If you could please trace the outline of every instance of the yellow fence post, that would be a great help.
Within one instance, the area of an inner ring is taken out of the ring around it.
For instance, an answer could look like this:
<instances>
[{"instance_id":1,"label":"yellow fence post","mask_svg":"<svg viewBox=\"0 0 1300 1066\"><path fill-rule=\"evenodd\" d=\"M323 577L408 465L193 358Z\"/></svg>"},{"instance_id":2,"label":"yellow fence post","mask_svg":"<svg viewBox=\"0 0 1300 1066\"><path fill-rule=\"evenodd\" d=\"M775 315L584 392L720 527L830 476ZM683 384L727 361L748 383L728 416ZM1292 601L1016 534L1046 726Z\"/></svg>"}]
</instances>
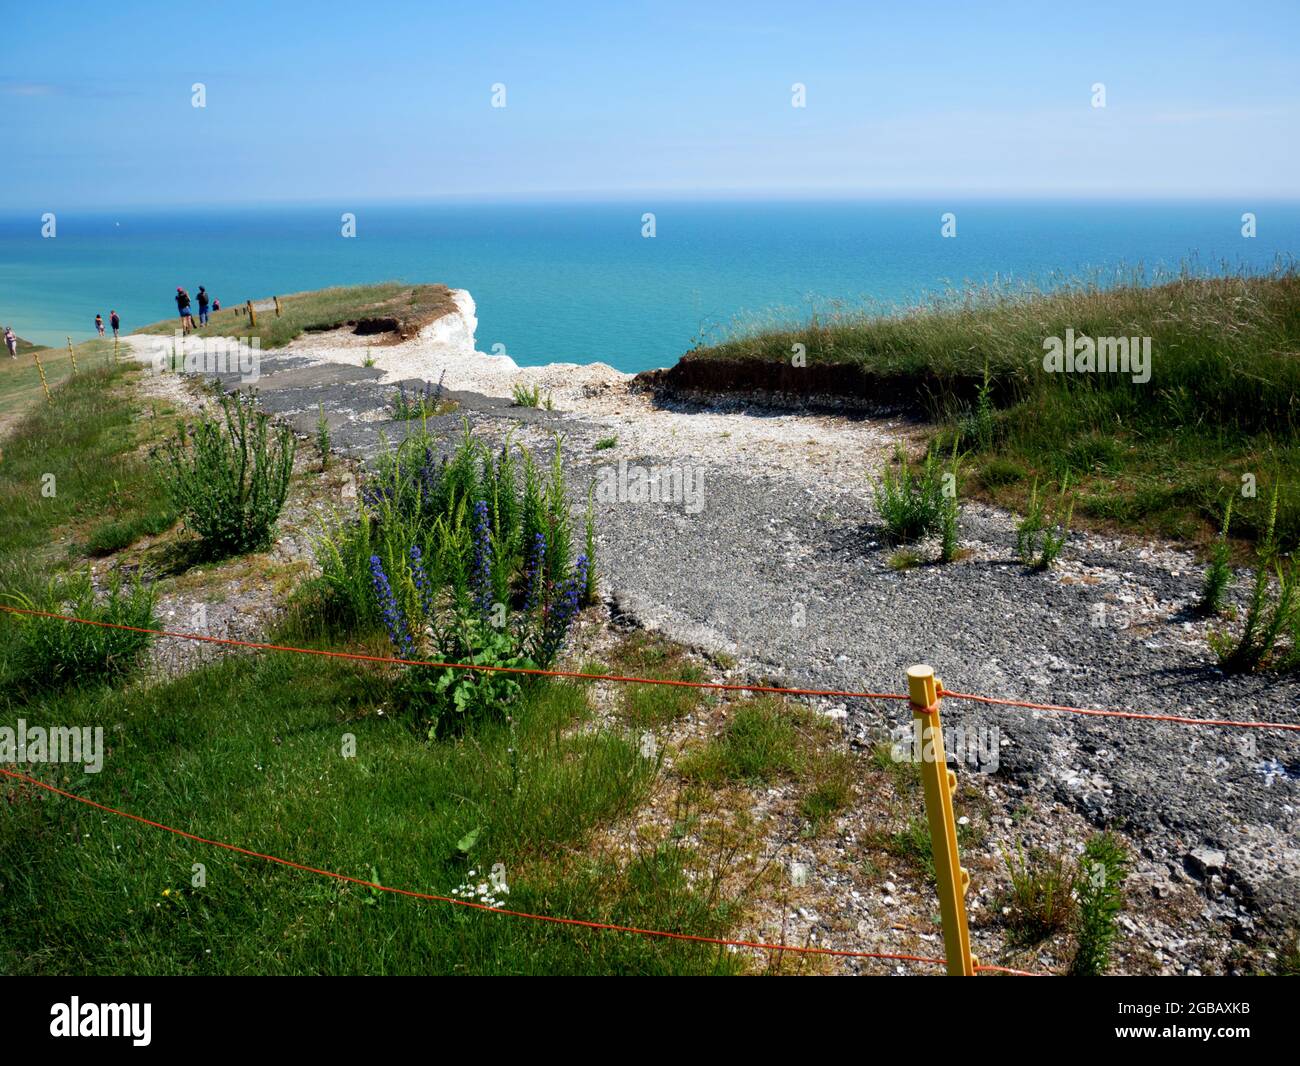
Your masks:
<instances>
[{"instance_id":1,"label":"yellow fence post","mask_svg":"<svg viewBox=\"0 0 1300 1066\"><path fill-rule=\"evenodd\" d=\"M971 953L964 896L969 886L969 873L961 867L952 797L957 778L947 767L934 671L929 665L913 665L906 673L921 761L920 765L937 883L948 975L975 975L976 960Z\"/></svg>"},{"instance_id":2,"label":"yellow fence post","mask_svg":"<svg viewBox=\"0 0 1300 1066\"><path fill-rule=\"evenodd\" d=\"M281 317L281 305L280 298L277 296L274 297L275 311L276 317Z\"/></svg>"},{"instance_id":3,"label":"yellow fence post","mask_svg":"<svg viewBox=\"0 0 1300 1066\"><path fill-rule=\"evenodd\" d=\"M247 311L250 322L250 326L256 326L256 314L252 300L247 300Z\"/></svg>"},{"instance_id":4,"label":"yellow fence post","mask_svg":"<svg viewBox=\"0 0 1300 1066\"><path fill-rule=\"evenodd\" d=\"M70 335L67 339L68 348L71 360L71 369L73 374L77 373L77 366L74 348Z\"/></svg>"},{"instance_id":5,"label":"yellow fence post","mask_svg":"<svg viewBox=\"0 0 1300 1066\"><path fill-rule=\"evenodd\" d=\"M38 352L34 350L33 355L44 392L47 400L47 404L52 404L52 399L43 366L40 360Z\"/></svg>"}]
</instances>

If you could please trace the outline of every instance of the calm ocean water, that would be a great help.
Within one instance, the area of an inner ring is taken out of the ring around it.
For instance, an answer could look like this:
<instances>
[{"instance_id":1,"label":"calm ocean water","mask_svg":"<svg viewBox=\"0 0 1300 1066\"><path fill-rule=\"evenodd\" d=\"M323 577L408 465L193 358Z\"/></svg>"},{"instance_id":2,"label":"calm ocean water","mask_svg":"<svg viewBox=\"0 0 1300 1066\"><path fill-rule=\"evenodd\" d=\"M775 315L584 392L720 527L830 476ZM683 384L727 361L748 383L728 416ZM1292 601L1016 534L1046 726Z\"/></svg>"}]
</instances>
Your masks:
<instances>
[{"instance_id":1,"label":"calm ocean water","mask_svg":"<svg viewBox=\"0 0 1300 1066\"><path fill-rule=\"evenodd\" d=\"M478 348L499 344L521 365L602 360L628 372L670 363L698 337L715 338L739 323L806 317L812 307L910 302L953 285L994 280L1050 282L1052 277L1143 265L1148 272L1193 258L1203 270L1217 271L1222 263L1262 269L1300 250L1300 203L993 203L771 202L480 204L59 213L56 239L41 239L40 212L0 214L0 320L28 339L52 344L93 335L93 315L117 308L127 329L174 314L174 288L204 286L224 302L335 285L385 280L438 281L471 291L479 310ZM357 237L341 238L339 216L345 208L357 214ZM1240 220L1244 210L1257 214L1258 236L1244 240ZM940 237L940 214L957 213L957 238ZM655 238L642 238L642 214L655 212Z\"/></svg>"}]
</instances>

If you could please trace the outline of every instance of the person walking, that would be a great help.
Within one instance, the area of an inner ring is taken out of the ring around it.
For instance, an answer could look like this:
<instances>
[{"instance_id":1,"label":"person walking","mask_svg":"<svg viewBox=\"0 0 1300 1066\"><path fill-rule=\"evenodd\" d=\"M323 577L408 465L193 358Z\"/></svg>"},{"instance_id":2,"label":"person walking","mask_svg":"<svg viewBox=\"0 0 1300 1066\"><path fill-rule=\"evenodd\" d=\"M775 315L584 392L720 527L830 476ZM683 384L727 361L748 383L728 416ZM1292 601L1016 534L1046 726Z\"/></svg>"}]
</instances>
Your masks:
<instances>
[{"instance_id":1,"label":"person walking","mask_svg":"<svg viewBox=\"0 0 1300 1066\"><path fill-rule=\"evenodd\" d=\"M191 301L188 293L183 287L177 287L175 299L177 304L182 327L183 336L194 328L191 310Z\"/></svg>"},{"instance_id":2,"label":"person walking","mask_svg":"<svg viewBox=\"0 0 1300 1066\"><path fill-rule=\"evenodd\" d=\"M95 325L98 336L103 337L105 334L105 328L102 314L97 313L95 317Z\"/></svg>"},{"instance_id":3,"label":"person walking","mask_svg":"<svg viewBox=\"0 0 1300 1066\"><path fill-rule=\"evenodd\" d=\"M4 330L4 340L12 358L17 359L17 344L18 340L16 335L10 326L6 326Z\"/></svg>"},{"instance_id":4,"label":"person walking","mask_svg":"<svg viewBox=\"0 0 1300 1066\"><path fill-rule=\"evenodd\" d=\"M109 320L113 335L115 339L118 338L120 325L120 318L115 310L111 310Z\"/></svg>"},{"instance_id":5,"label":"person walking","mask_svg":"<svg viewBox=\"0 0 1300 1066\"><path fill-rule=\"evenodd\" d=\"M206 325L208 322L210 298L204 286L200 285L197 294L197 298L199 313L199 320L200 326Z\"/></svg>"}]
</instances>

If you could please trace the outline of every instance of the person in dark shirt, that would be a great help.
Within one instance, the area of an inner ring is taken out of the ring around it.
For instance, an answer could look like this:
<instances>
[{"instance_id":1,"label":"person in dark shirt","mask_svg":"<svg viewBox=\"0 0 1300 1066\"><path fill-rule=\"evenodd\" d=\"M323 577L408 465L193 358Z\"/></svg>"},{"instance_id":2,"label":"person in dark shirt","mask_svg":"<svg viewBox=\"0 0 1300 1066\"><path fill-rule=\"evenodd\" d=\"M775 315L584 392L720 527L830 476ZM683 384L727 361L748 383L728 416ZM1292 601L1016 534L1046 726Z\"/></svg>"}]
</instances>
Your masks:
<instances>
[{"instance_id":1,"label":"person in dark shirt","mask_svg":"<svg viewBox=\"0 0 1300 1066\"><path fill-rule=\"evenodd\" d=\"M111 310L109 322L115 339L119 336L120 318L115 310Z\"/></svg>"},{"instance_id":2,"label":"person in dark shirt","mask_svg":"<svg viewBox=\"0 0 1300 1066\"><path fill-rule=\"evenodd\" d=\"M202 285L198 287L197 298L199 313L199 322L201 326L208 324L210 298L205 288Z\"/></svg>"},{"instance_id":3,"label":"person in dark shirt","mask_svg":"<svg viewBox=\"0 0 1300 1066\"><path fill-rule=\"evenodd\" d=\"M183 334L187 334L194 326L191 310L191 301L188 293L183 287L177 287L175 299L177 304L182 327Z\"/></svg>"}]
</instances>

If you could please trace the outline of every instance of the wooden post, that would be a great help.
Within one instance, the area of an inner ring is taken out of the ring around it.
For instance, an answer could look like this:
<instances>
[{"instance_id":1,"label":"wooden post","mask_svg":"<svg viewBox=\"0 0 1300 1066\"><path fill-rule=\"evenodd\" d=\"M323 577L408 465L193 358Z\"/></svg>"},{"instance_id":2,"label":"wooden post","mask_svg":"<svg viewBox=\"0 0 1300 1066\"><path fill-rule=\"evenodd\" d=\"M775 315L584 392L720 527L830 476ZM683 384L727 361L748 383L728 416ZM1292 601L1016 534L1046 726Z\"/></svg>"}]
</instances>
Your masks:
<instances>
[{"instance_id":1,"label":"wooden post","mask_svg":"<svg viewBox=\"0 0 1300 1066\"><path fill-rule=\"evenodd\" d=\"M52 400L46 376L37 350L33 350L33 354L45 395L48 404L52 404Z\"/></svg>"},{"instance_id":2,"label":"wooden post","mask_svg":"<svg viewBox=\"0 0 1300 1066\"><path fill-rule=\"evenodd\" d=\"M909 694L920 751L922 777L940 907L948 975L974 976L977 962L971 953L964 896L969 887L969 873L961 867L952 798L957 778L947 767L939 709L938 684L929 665L914 665L907 670Z\"/></svg>"},{"instance_id":3,"label":"wooden post","mask_svg":"<svg viewBox=\"0 0 1300 1066\"><path fill-rule=\"evenodd\" d=\"M252 300L247 300L247 310L250 322L250 326L255 327L256 325L256 312Z\"/></svg>"},{"instance_id":4,"label":"wooden post","mask_svg":"<svg viewBox=\"0 0 1300 1066\"><path fill-rule=\"evenodd\" d=\"M67 343L71 361L71 369L73 374L77 374L77 366L74 348L71 337L67 336Z\"/></svg>"},{"instance_id":5,"label":"wooden post","mask_svg":"<svg viewBox=\"0 0 1300 1066\"><path fill-rule=\"evenodd\" d=\"M275 311L276 317L281 317L281 305L280 298L277 296L274 297Z\"/></svg>"}]
</instances>

